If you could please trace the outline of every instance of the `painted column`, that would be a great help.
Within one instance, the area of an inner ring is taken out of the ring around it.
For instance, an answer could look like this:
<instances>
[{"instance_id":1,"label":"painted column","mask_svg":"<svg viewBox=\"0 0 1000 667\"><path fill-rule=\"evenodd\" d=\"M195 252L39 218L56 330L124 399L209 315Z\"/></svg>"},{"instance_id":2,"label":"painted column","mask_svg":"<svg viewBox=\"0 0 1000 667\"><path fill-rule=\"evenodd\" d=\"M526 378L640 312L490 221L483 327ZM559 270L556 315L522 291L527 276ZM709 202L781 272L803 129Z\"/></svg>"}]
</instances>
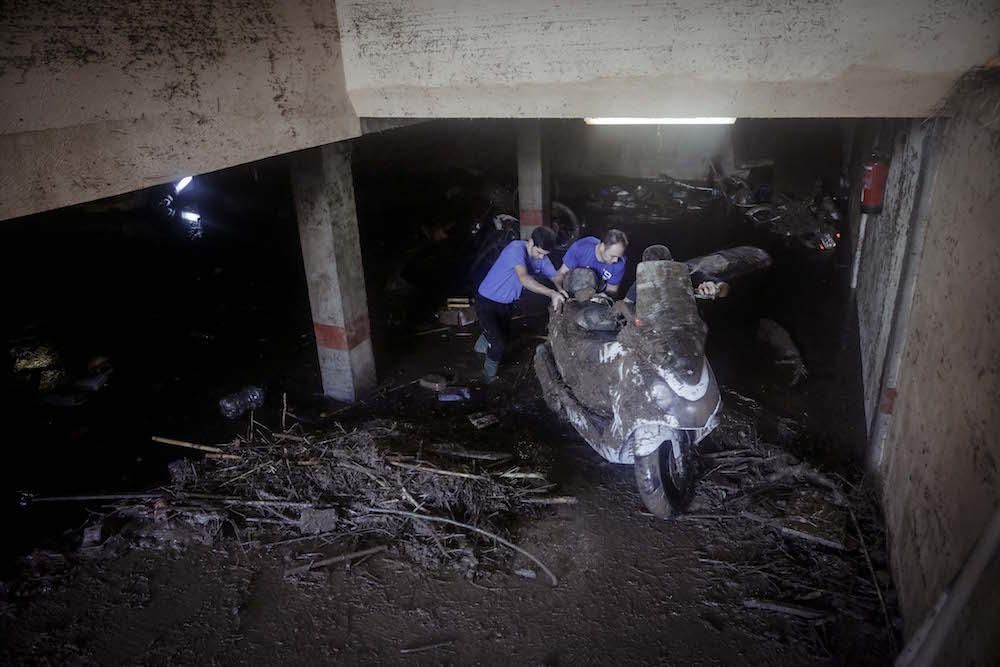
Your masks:
<instances>
[{"instance_id":1,"label":"painted column","mask_svg":"<svg viewBox=\"0 0 1000 667\"><path fill-rule=\"evenodd\" d=\"M376 386L373 352L369 334L367 303L348 145L342 142L300 152L292 158L292 184L324 393L337 400L354 401Z\"/></svg>"},{"instance_id":2,"label":"painted column","mask_svg":"<svg viewBox=\"0 0 1000 667\"><path fill-rule=\"evenodd\" d=\"M539 225L547 225L550 219L549 178L548 162L545 158L542 143L542 132L541 121L536 119L518 121L517 145L519 208L519 215L522 239L526 239Z\"/></svg>"}]
</instances>

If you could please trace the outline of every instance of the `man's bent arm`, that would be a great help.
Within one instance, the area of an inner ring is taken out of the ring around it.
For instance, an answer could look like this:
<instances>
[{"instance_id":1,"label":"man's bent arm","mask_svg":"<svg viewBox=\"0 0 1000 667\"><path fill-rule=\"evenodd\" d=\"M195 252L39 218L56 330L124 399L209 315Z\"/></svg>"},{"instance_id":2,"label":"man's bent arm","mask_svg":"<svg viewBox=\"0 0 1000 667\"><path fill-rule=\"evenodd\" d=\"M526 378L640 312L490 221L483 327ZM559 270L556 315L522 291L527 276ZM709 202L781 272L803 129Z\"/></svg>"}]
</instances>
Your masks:
<instances>
[{"instance_id":1,"label":"man's bent arm","mask_svg":"<svg viewBox=\"0 0 1000 667\"><path fill-rule=\"evenodd\" d=\"M515 271L522 286L532 292L551 298L559 293L558 291L551 289L545 286L533 277L529 273L524 265L519 264L514 267ZM557 272L556 278L559 277Z\"/></svg>"},{"instance_id":2,"label":"man's bent arm","mask_svg":"<svg viewBox=\"0 0 1000 667\"><path fill-rule=\"evenodd\" d=\"M563 283L570 270L564 263L560 268L552 279L552 281L557 288L557 289L562 290L564 289Z\"/></svg>"}]
</instances>

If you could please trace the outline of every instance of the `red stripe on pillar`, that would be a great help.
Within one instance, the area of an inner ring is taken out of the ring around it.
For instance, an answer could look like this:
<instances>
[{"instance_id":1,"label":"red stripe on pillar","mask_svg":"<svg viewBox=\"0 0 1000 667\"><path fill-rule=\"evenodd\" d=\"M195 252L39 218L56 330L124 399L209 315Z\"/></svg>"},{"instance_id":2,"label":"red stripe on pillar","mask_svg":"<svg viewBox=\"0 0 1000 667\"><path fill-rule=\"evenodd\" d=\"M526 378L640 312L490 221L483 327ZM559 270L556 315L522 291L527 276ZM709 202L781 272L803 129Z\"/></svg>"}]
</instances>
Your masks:
<instances>
[{"instance_id":1,"label":"red stripe on pillar","mask_svg":"<svg viewBox=\"0 0 1000 667\"><path fill-rule=\"evenodd\" d=\"M351 350L369 338L369 321L367 315L363 315L345 327L314 322L314 328L317 345L325 348L344 351Z\"/></svg>"},{"instance_id":2,"label":"red stripe on pillar","mask_svg":"<svg viewBox=\"0 0 1000 667\"><path fill-rule=\"evenodd\" d=\"M543 212L539 209L520 209L520 217L519 221L522 226L540 226L544 224L543 219Z\"/></svg>"}]
</instances>

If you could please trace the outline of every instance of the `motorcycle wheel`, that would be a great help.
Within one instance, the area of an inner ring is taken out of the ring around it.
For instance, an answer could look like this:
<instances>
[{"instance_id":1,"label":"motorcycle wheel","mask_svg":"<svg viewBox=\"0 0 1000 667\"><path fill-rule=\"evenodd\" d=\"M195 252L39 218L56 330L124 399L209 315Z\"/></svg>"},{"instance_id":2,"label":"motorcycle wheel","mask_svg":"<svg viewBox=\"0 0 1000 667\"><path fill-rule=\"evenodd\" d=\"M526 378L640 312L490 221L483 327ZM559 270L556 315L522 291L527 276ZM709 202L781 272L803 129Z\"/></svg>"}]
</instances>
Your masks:
<instances>
[{"instance_id":1,"label":"motorcycle wheel","mask_svg":"<svg viewBox=\"0 0 1000 667\"><path fill-rule=\"evenodd\" d=\"M693 496L694 486L693 462L689 447L685 446L681 447L681 461L674 458L672 442L666 441L654 452L646 456L636 457L634 465L638 490L644 504L651 513L661 518L669 518L683 512Z\"/></svg>"},{"instance_id":2,"label":"motorcycle wheel","mask_svg":"<svg viewBox=\"0 0 1000 667\"><path fill-rule=\"evenodd\" d=\"M552 207L552 227L557 235L557 250L566 250L579 237L580 229L579 220L573 211L567 206L557 201L553 201L551 205Z\"/></svg>"}]
</instances>

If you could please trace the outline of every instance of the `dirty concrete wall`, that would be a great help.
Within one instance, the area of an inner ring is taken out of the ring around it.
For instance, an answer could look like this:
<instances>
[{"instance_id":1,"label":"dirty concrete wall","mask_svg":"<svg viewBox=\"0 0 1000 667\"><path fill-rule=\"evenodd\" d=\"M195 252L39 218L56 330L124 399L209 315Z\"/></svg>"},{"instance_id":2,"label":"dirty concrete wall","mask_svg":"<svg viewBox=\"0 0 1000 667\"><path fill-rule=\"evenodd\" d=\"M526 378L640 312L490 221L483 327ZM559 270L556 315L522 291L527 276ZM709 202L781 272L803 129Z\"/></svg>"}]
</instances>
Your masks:
<instances>
[{"instance_id":1,"label":"dirty concrete wall","mask_svg":"<svg viewBox=\"0 0 1000 667\"><path fill-rule=\"evenodd\" d=\"M1000 501L1000 348L1000 307L995 288L1000 282L1000 228L997 224L1000 190L1000 76L987 77L969 79L955 98L955 116L949 120L939 148L922 257L919 266L894 415L881 470L893 569L908 635L919 625L939 594L957 573ZM996 624L1000 614L1000 560L995 558L938 664L995 664L1000 647Z\"/></svg>"},{"instance_id":2,"label":"dirty concrete wall","mask_svg":"<svg viewBox=\"0 0 1000 667\"><path fill-rule=\"evenodd\" d=\"M0 219L100 198L200 173L359 135L359 121L346 95L334 3L321 0L229 0L196 2L84 0L16 1L4 3L0 16L0 97Z\"/></svg>"},{"instance_id":3,"label":"dirty concrete wall","mask_svg":"<svg viewBox=\"0 0 1000 667\"><path fill-rule=\"evenodd\" d=\"M622 176L646 178L664 174L683 179L705 179L709 174L708 160L714 160L725 168L730 169L733 163L732 126L669 126L641 125L621 126L587 125L581 121L554 121L546 124L546 143L552 162L553 171L558 174L612 174Z\"/></svg>"},{"instance_id":4,"label":"dirty concrete wall","mask_svg":"<svg viewBox=\"0 0 1000 667\"><path fill-rule=\"evenodd\" d=\"M922 116L931 110L961 73L995 55L1000 29L1000 8L997 3L956 0L833 0L829 2L789 2L785 0L676 0L652 3L616 3L603 0L580 0L570 3L530 0L340 0L338 4L348 89L358 113L365 116L492 117L681 116L802 117Z\"/></svg>"},{"instance_id":5,"label":"dirty concrete wall","mask_svg":"<svg viewBox=\"0 0 1000 667\"><path fill-rule=\"evenodd\" d=\"M883 158L891 160L886 185L885 203L882 213L869 216L862 248L862 259L859 269L856 297L858 316L866 423L870 425L879 401L885 361L909 235L915 223L921 161L930 157L925 153L925 138L931 130L930 125L918 120L893 123L882 123L877 138ZM870 149L855 155L856 167L869 157ZM854 194L860 193L860 169L855 169ZM860 197L853 201L852 213L860 215Z\"/></svg>"}]
</instances>

